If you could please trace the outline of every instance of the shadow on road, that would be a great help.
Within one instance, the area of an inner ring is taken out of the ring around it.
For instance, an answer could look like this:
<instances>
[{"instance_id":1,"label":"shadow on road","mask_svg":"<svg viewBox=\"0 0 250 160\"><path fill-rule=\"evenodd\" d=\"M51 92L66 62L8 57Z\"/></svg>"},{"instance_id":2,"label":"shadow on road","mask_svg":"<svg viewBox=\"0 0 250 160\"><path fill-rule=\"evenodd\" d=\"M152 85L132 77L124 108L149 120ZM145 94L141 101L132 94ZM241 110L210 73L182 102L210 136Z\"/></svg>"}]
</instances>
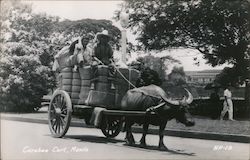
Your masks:
<instances>
[{"instance_id":1,"label":"shadow on road","mask_svg":"<svg viewBox=\"0 0 250 160\"><path fill-rule=\"evenodd\" d=\"M124 143L122 146L130 147L135 149L151 151L157 151L169 153L173 154L184 155L191 156L195 156L195 153L188 153L184 151L186 150L177 150L173 149L163 150L159 149L157 146L153 146L147 145L146 147L142 147L142 146L138 144L130 145L126 144L125 145L125 140L113 139L104 137L89 135L67 135L63 137L66 139L73 139L86 142L95 143L106 143L104 144L113 143Z\"/></svg>"},{"instance_id":2,"label":"shadow on road","mask_svg":"<svg viewBox=\"0 0 250 160\"><path fill-rule=\"evenodd\" d=\"M124 142L124 140L112 139L108 139L110 138L96 136L88 135L67 135L63 137L65 138L76 139L80 141L95 143L113 143Z\"/></svg>"},{"instance_id":3,"label":"shadow on road","mask_svg":"<svg viewBox=\"0 0 250 160\"><path fill-rule=\"evenodd\" d=\"M158 148L158 146L154 146L148 145L144 147L143 147L139 144L127 145L129 144L124 144L124 146L127 146L140 149L144 149L154 151L154 150L157 151L165 152L173 154L184 155L191 156L195 156L195 153L188 153L184 151L186 150L177 150L173 149L163 150Z\"/></svg>"}]
</instances>

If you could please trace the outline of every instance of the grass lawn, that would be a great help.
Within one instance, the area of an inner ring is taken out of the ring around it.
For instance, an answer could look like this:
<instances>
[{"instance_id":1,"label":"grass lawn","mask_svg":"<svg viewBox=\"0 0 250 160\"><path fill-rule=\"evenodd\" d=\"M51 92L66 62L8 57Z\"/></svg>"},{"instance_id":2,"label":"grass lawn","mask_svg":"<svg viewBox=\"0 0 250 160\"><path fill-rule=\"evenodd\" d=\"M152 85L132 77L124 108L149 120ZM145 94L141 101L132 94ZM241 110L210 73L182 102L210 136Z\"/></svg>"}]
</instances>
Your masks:
<instances>
[{"instance_id":1,"label":"grass lawn","mask_svg":"<svg viewBox=\"0 0 250 160\"><path fill-rule=\"evenodd\" d=\"M229 134L246 135L250 136L250 121L244 120L237 121L233 121L223 120L224 121L217 120L213 120L209 118L205 117L198 116L194 116L195 124L193 127L186 127L181 123L177 123L175 119L169 121L166 127L166 129L180 130L192 131L203 132L209 132L225 134ZM0 115L3 116L20 117L27 118L31 118L47 120L48 118L46 111L41 112L41 111L37 113L25 113L21 114L5 113ZM75 117L71 120L74 121L80 121L84 123L84 120L81 120ZM160 127L154 126L150 126L150 128L154 128L158 129Z\"/></svg>"},{"instance_id":2,"label":"grass lawn","mask_svg":"<svg viewBox=\"0 0 250 160\"><path fill-rule=\"evenodd\" d=\"M220 133L244 135L250 135L250 121L235 121L221 120L223 121L217 120L213 120L208 118L198 117L194 117L195 123L196 124L192 127L185 127L185 125L176 122L176 120L173 120L169 121L166 128L169 129L183 130L190 131L209 132Z\"/></svg>"}]
</instances>

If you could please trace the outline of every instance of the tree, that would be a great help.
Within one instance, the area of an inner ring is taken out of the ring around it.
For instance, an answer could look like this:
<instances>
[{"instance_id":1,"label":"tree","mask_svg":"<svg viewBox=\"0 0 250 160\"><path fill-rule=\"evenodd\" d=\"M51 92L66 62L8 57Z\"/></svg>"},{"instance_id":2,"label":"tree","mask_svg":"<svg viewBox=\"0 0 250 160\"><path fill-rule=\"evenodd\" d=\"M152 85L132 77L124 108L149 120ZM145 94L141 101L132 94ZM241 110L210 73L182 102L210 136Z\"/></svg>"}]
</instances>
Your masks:
<instances>
[{"instance_id":1,"label":"tree","mask_svg":"<svg viewBox=\"0 0 250 160\"><path fill-rule=\"evenodd\" d=\"M214 83L220 84L221 86L225 86L229 84L231 84L233 86L238 86L239 84L237 83L241 80L237 79L240 77L231 76L234 75L235 75L237 71L236 70L235 68L225 67L221 72L220 74L216 75L216 77L214 81Z\"/></svg>"},{"instance_id":2,"label":"tree","mask_svg":"<svg viewBox=\"0 0 250 160\"><path fill-rule=\"evenodd\" d=\"M176 63L180 64L180 61L173 58L169 56L159 57L158 57L151 55L146 55L142 57L138 57L136 61L139 62L139 67L136 68L141 71L142 70L146 68L149 68L155 71L159 74L160 79L165 80L167 77L167 73L165 72L169 69L169 65Z\"/></svg>"},{"instance_id":3,"label":"tree","mask_svg":"<svg viewBox=\"0 0 250 160\"><path fill-rule=\"evenodd\" d=\"M108 31L111 36L111 45L115 48L119 48L120 44L119 45L119 40L121 36L121 33L119 29L113 25L111 21L107 20L101 20L87 19L83 19L81 20L74 21L68 20L66 20L59 22L54 25L53 31L53 35L51 35L51 39L53 39L53 42L57 44L56 48L60 48L68 42L70 42L75 38L79 37L80 36L86 36L87 34L91 34L94 39L94 35L98 32L101 32L103 29L108 30Z\"/></svg>"},{"instance_id":4,"label":"tree","mask_svg":"<svg viewBox=\"0 0 250 160\"><path fill-rule=\"evenodd\" d=\"M0 33L0 54L0 110L32 111L36 108L40 107L42 96L48 93L48 90L55 87L55 78L52 71L53 57L62 47L66 45L79 36L84 36L89 33L95 34L103 29L108 29L113 37L112 41L114 45L118 45L118 39L121 31L112 25L111 21L101 20L88 20L70 21L68 20L60 22L58 17L51 16L44 14L34 14L30 5L17 0L18 1L5 1L1 2Z\"/></svg>"},{"instance_id":5,"label":"tree","mask_svg":"<svg viewBox=\"0 0 250 160\"><path fill-rule=\"evenodd\" d=\"M250 54L249 50L250 28L250 2L247 0L234 0L230 1L220 0L165 0L157 0L153 1L147 0L142 1L132 0L126 0L126 8L131 10L129 25L131 29L137 32L138 38L144 48L151 49L163 50L167 48L177 47L181 47L195 49L199 51L207 61L207 62L213 66L229 63L233 64L236 71L233 76L237 77L241 80L249 79L249 60ZM250 98L246 96L246 100Z\"/></svg>"},{"instance_id":6,"label":"tree","mask_svg":"<svg viewBox=\"0 0 250 160\"><path fill-rule=\"evenodd\" d=\"M1 40L0 70L0 95L1 99L0 110L32 111L40 105L42 96L47 93L48 89L54 85L53 76L51 70L50 64L45 62L48 59L41 58L45 55L49 41L48 36L51 32L50 28L54 22L58 21L54 17L50 17L46 15L37 15L32 13L31 5L21 3L18 1L5 1L0 4L6 5L7 11L1 13L1 24L5 31L1 31L1 35L4 35Z\"/></svg>"},{"instance_id":7,"label":"tree","mask_svg":"<svg viewBox=\"0 0 250 160\"><path fill-rule=\"evenodd\" d=\"M183 67L177 67L175 66L172 70L170 74L168 75L169 79L169 80L172 84L176 86L178 85L182 85L186 84L186 82L185 77L186 77Z\"/></svg>"}]
</instances>

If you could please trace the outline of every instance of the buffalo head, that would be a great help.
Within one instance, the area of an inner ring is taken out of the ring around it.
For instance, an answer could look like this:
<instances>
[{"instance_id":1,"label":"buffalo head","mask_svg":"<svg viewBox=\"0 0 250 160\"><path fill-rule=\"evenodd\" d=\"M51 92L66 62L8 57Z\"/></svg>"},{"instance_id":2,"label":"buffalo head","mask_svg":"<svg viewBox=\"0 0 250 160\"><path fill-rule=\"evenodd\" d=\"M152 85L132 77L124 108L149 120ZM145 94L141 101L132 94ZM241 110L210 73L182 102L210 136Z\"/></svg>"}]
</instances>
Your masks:
<instances>
[{"instance_id":1,"label":"buffalo head","mask_svg":"<svg viewBox=\"0 0 250 160\"><path fill-rule=\"evenodd\" d=\"M188 98L184 96L182 100L178 101L178 100L167 99L166 98L164 102L154 107L147 109L147 111L153 111L162 116L166 116L170 119L171 119L175 118L178 121L186 125L187 126L193 126L195 123L191 115L188 110L189 106L189 104L191 104L193 100L193 97L191 93L186 89L185 89L188 94Z\"/></svg>"},{"instance_id":2,"label":"buffalo head","mask_svg":"<svg viewBox=\"0 0 250 160\"><path fill-rule=\"evenodd\" d=\"M187 126L194 126L195 122L194 122L192 117L188 110L189 106L189 104L191 104L193 100L193 97L191 93L186 89L184 90L186 90L188 94L188 98L184 97L183 100L180 101L179 104L180 105L178 109L177 107L177 112L175 117L176 119L177 120L182 123L186 125Z\"/></svg>"},{"instance_id":3,"label":"buffalo head","mask_svg":"<svg viewBox=\"0 0 250 160\"><path fill-rule=\"evenodd\" d=\"M195 123L192 117L187 108L187 107L182 106L181 105L179 109L176 109L176 111L174 115L174 118L178 121L182 123L187 126L194 126L195 124Z\"/></svg>"}]
</instances>

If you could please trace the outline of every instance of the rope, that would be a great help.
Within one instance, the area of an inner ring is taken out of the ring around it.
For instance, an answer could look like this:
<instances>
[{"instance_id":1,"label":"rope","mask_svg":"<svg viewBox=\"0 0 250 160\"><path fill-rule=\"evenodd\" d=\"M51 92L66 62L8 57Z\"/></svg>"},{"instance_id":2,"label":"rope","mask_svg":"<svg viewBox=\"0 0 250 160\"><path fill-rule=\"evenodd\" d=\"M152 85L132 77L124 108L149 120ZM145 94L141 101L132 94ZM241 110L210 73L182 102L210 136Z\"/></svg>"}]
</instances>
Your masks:
<instances>
[{"instance_id":1,"label":"rope","mask_svg":"<svg viewBox=\"0 0 250 160\"><path fill-rule=\"evenodd\" d=\"M131 80L131 70L129 68L129 80ZM129 83L129 89L131 89L131 85Z\"/></svg>"},{"instance_id":2,"label":"rope","mask_svg":"<svg viewBox=\"0 0 250 160\"><path fill-rule=\"evenodd\" d=\"M125 81L129 83L129 86L130 84L133 88L137 88L134 84L129 81L119 70L115 65L113 60L111 60L112 64L111 62L112 65L116 70L122 77ZM94 57L94 59L103 65L105 65L103 62L96 57ZM129 72L130 74L130 69ZM130 86L129 87L130 89Z\"/></svg>"},{"instance_id":3,"label":"rope","mask_svg":"<svg viewBox=\"0 0 250 160\"><path fill-rule=\"evenodd\" d=\"M133 88L137 88L134 84L129 81L119 70L114 64L113 60L112 63L112 64L116 70L122 77L123 79L129 83L129 86L130 84Z\"/></svg>"}]
</instances>

